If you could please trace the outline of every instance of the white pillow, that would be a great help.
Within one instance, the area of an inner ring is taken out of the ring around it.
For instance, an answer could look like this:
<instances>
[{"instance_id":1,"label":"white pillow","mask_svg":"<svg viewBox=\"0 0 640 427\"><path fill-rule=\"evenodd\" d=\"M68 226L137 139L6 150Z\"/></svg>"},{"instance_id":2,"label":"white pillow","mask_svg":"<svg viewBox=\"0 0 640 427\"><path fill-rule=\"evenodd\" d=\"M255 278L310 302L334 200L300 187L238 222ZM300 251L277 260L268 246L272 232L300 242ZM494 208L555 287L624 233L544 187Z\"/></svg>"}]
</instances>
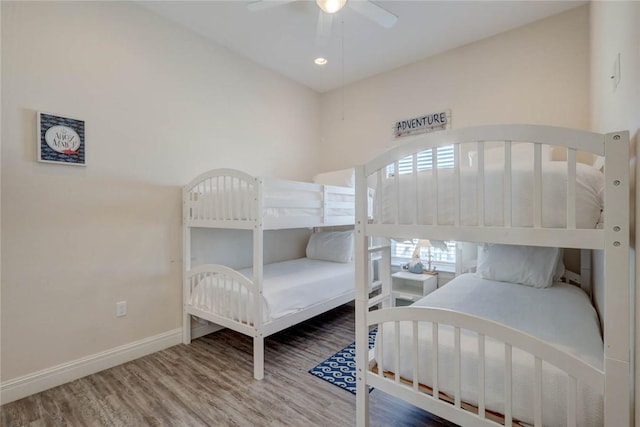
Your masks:
<instances>
[{"instance_id":1,"label":"white pillow","mask_svg":"<svg viewBox=\"0 0 640 427\"><path fill-rule=\"evenodd\" d=\"M355 187L355 172L354 168L346 169L328 172L318 174L313 177L313 182L318 184L327 185L340 186Z\"/></svg>"},{"instance_id":2,"label":"white pillow","mask_svg":"<svg viewBox=\"0 0 640 427\"><path fill-rule=\"evenodd\" d=\"M354 243L354 238L353 231L349 230L348 231L332 232L323 232L313 233L310 238L306 248L306 254L307 258L334 262L347 263L351 261L353 257Z\"/></svg>"},{"instance_id":3,"label":"white pillow","mask_svg":"<svg viewBox=\"0 0 640 427\"><path fill-rule=\"evenodd\" d=\"M602 156L595 156L594 162L593 162L592 166L596 169L602 171L604 170L604 166L605 158Z\"/></svg>"},{"instance_id":4,"label":"white pillow","mask_svg":"<svg viewBox=\"0 0 640 427\"><path fill-rule=\"evenodd\" d=\"M477 269L476 273L478 277L498 281L516 283L539 288L551 287L557 267L561 250L557 248L492 244L479 245Z\"/></svg>"}]
</instances>

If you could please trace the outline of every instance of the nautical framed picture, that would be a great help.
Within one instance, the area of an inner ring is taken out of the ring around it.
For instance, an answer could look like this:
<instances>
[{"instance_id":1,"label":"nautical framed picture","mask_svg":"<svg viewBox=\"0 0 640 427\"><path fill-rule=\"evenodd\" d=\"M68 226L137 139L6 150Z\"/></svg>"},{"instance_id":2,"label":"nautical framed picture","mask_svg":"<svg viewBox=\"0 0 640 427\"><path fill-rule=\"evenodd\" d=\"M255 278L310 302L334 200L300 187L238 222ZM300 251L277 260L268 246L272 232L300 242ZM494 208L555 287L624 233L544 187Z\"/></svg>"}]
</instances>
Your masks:
<instances>
[{"instance_id":1,"label":"nautical framed picture","mask_svg":"<svg viewBox=\"0 0 640 427\"><path fill-rule=\"evenodd\" d=\"M42 162L64 164L79 166L86 166L86 155L85 124L84 120L43 112L37 112L37 121L38 127L37 131L38 139L37 151L38 161Z\"/></svg>"}]
</instances>

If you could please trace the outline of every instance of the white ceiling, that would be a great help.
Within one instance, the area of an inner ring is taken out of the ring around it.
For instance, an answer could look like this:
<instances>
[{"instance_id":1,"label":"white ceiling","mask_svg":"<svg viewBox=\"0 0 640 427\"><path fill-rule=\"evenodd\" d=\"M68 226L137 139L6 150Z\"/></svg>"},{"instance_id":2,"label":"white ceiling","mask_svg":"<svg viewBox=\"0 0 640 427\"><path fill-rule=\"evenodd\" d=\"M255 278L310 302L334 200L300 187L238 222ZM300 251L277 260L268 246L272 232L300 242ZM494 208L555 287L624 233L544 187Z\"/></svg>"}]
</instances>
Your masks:
<instances>
[{"instance_id":1,"label":"white ceiling","mask_svg":"<svg viewBox=\"0 0 640 427\"><path fill-rule=\"evenodd\" d=\"M247 6L249 0L201 1L140 1L138 4L190 29L260 64L322 93L376 74L409 64L447 50L515 28L587 3L587 1L417 1L374 1L374 3L398 16L398 20L392 28L385 29L347 6L334 17L330 37L323 47L319 46L316 37L319 9L313 0L300 0L257 11L250 11ZM318 56L325 56L329 62L322 67L315 65L312 60ZM348 0L352 2L367 0Z\"/></svg>"}]
</instances>

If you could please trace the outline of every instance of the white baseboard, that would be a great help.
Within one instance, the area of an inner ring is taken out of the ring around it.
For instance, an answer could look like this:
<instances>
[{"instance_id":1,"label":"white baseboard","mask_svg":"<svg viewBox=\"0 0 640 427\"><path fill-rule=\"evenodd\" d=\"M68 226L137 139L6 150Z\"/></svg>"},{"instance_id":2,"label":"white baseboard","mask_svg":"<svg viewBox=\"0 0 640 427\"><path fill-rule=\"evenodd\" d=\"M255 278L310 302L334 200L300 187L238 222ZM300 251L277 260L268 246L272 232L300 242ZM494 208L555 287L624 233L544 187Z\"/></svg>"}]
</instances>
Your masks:
<instances>
[{"instance_id":1,"label":"white baseboard","mask_svg":"<svg viewBox=\"0 0 640 427\"><path fill-rule=\"evenodd\" d=\"M105 351L30 374L15 379L0 383L0 404L5 404L48 389L138 358L182 343L182 329L179 328Z\"/></svg>"}]
</instances>

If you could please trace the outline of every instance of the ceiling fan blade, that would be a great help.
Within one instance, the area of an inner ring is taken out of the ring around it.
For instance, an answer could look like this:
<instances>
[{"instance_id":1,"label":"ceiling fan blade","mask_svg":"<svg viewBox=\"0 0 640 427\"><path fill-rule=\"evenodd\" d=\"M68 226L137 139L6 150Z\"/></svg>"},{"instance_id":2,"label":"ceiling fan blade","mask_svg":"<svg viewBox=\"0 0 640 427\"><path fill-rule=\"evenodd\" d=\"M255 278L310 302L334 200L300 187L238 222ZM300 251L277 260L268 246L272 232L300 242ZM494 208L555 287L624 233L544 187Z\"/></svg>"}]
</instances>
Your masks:
<instances>
[{"instance_id":1,"label":"ceiling fan blade","mask_svg":"<svg viewBox=\"0 0 640 427\"><path fill-rule=\"evenodd\" d=\"M296 0L260 0L256 1L248 2L247 6L248 10L252 11L258 11L282 5L292 2Z\"/></svg>"},{"instance_id":2,"label":"ceiling fan blade","mask_svg":"<svg viewBox=\"0 0 640 427\"><path fill-rule=\"evenodd\" d=\"M324 47L327 45L331 35L333 19L334 14L329 14L319 11L318 16L316 36L316 44L320 47Z\"/></svg>"},{"instance_id":3,"label":"ceiling fan blade","mask_svg":"<svg viewBox=\"0 0 640 427\"><path fill-rule=\"evenodd\" d=\"M390 28L397 22L397 16L383 8L367 0L364 1L360 0L351 0L346 4L357 12L363 15L377 23L383 27Z\"/></svg>"}]
</instances>

